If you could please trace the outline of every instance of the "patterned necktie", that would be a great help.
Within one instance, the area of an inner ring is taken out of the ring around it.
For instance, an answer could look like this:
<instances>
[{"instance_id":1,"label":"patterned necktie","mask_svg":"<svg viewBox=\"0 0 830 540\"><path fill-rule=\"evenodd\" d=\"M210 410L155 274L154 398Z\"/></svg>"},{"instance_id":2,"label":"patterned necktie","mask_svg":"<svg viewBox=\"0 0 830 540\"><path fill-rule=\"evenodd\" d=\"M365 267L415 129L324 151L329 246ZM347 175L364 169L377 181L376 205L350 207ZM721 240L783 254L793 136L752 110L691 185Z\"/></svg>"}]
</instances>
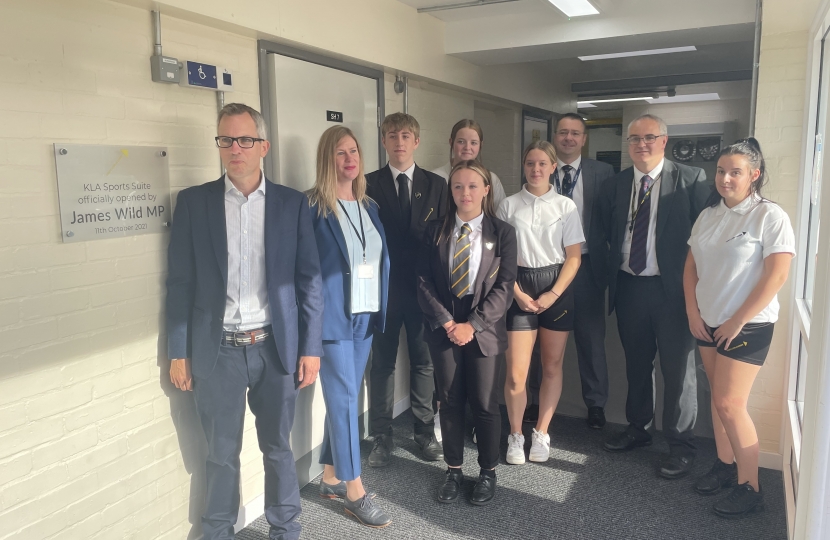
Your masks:
<instances>
[{"instance_id":1,"label":"patterned necktie","mask_svg":"<svg viewBox=\"0 0 830 540\"><path fill-rule=\"evenodd\" d=\"M451 292L459 298L463 297L468 291L470 286L469 271L469 264L471 248L470 235L472 231L468 223L464 223L461 227L458 239L456 241L455 250L453 260L453 269L451 273L451 282L452 280Z\"/></svg>"},{"instance_id":2,"label":"patterned necktie","mask_svg":"<svg viewBox=\"0 0 830 540\"><path fill-rule=\"evenodd\" d=\"M636 276L646 269L647 262L647 245L651 206L650 201L650 186L653 180L647 175L642 178L641 187L638 194L636 211L635 212L629 259L629 266Z\"/></svg>"},{"instance_id":3,"label":"patterned necktie","mask_svg":"<svg viewBox=\"0 0 830 540\"><path fill-rule=\"evenodd\" d=\"M573 197L573 191L574 187L572 174L573 168L569 165L565 165L562 169L564 174L561 186L561 195L565 196L572 199Z\"/></svg>"},{"instance_id":4,"label":"patterned necktie","mask_svg":"<svg viewBox=\"0 0 830 540\"><path fill-rule=\"evenodd\" d=\"M402 173L397 176L398 188L398 198L404 224L408 227L410 222L411 212L411 203L408 182L408 178L406 174Z\"/></svg>"}]
</instances>

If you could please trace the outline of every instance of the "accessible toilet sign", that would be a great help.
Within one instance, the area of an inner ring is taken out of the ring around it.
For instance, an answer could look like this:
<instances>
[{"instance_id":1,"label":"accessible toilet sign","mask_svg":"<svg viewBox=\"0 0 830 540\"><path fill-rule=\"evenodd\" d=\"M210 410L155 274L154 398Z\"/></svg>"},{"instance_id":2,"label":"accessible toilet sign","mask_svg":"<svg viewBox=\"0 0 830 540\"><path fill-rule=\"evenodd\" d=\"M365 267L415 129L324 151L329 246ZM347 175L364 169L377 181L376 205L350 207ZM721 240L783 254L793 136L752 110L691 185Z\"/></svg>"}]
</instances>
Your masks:
<instances>
[{"instance_id":1,"label":"accessible toilet sign","mask_svg":"<svg viewBox=\"0 0 830 540\"><path fill-rule=\"evenodd\" d=\"M169 183L167 149L163 147L54 144L63 243L164 232L171 222L171 205Z\"/></svg>"}]
</instances>

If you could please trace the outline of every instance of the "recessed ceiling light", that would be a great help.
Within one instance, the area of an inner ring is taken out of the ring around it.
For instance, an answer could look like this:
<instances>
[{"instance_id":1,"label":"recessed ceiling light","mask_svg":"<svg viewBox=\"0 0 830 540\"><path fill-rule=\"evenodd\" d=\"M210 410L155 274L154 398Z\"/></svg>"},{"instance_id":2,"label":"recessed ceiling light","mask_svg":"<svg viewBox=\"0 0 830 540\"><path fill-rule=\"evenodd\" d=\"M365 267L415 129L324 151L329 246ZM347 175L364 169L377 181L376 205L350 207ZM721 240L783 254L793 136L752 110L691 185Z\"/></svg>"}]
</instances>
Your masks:
<instances>
[{"instance_id":1,"label":"recessed ceiling light","mask_svg":"<svg viewBox=\"0 0 830 540\"><path fill-rule=\"evenodd\" d=\"M718 93L704 93L700 94L676 95L671 97L665 96L657 98L645 98L652 104L672 103L687 102L693 102L706 101L719 100L720 98Z\"/></svg>"},{"instance_id":2,"label":"recessed ceiling light","mask_svg":"<svg viewBox=\"0 0 830 540\"><path fill-rule=\"evenodd\" d=\"M593 104L602 103L621 102L650 100L653 98L644 96L645 97L634 97L624 98L604 99L592 100L578 101L577 103L578 107L583 107L596 106Z\"/></svg>"},{"instance_id":3,"label":"recessed ceiling light","mask_svg":"<svg viewBox=\"0 0 830 540\"><path fill-rule=\"evenodd\" d=\"M680 47L657 49L636 51L617 53L583 56L579 56L578 58L583 61L587 61L609 59L629 57L652 55L667 54L674 53L695 51L697 50L695 46L685 46Z\"/></svg>"},{"instance_id":4,"label":"recessed ceiling light","mask_svg":"<svg viewBox=\"0 0 830 540\"><path fill-rule=\"evenodd\" d=\"M569 17L575 17L599 14L599 11L587 0L547 0Z\"/></svg>"}]
</instances>

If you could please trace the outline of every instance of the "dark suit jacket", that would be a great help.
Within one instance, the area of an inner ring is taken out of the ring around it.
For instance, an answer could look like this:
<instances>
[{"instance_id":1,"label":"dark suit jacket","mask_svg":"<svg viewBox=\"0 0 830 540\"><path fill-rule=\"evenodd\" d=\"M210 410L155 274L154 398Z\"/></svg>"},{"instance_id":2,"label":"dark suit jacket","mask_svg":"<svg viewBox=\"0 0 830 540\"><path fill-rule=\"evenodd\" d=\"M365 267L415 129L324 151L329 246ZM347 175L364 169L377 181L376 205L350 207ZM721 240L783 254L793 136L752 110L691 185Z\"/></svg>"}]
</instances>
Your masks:
<instances>
[{"instance_id":1,"label":"dark suit jacket","mask_svg":"<svg viewBox=\"0 0 830 540\"><path fill-rule=\"evenodd\" d=\"M312 205L311 210L312 218L322 274L324 303L322 340L353 340L353 317L350 304L352 280L348 250L343 232L338 218L331 211L324 217L319 215L317 205ZM389 262L388 247L383 226L378 215L378 205L371 199L366 210L383 243L381 266L380 310L374 321L376 331L383 332L385 325L389 280Z\"/></svg>"},{"instance_id":2,"label":"dark suit jacket","mask_svg":"<svg viewBox=\"0 0 830 540\"><path fill-rule=\"evenodd\" d=\"M688 248L687 244L693 224L704 207L712 188L702 169L665 160L660 187L656 229L656 256L665 293L670 301L684 303L682 279ZM603 187L602 210L603 229L608 240L609 250L608 272L609 280L609 312L614 312L617 278L622 262L622 246L625 235L631 202L634 173L631 167L608 179Z\"/></svg>"},{"instance_id":3,"label":"dark suit jacket","mask_svg":"<svg viewBox=\"0 0 830 540\"><path fill-rule=\"evenodd\" d=\"M380 219L384 227L388 243L391 267L390 282L390 291L393 296L403 288L414 293L415 287L415 272L418 257L426 228L432 222L443 222L447 207L447 185L445 180L439 176L415 166L411 194L411 219L409 223L403 223L395 182L388 164L382 168L367 175L367 195L378 203Z\"/></svg>"},{"instance_id":4,"label":"dark suit jacket","mask_svg":"<svg viewBox=\"0 0 830 540\"><path fill-rule=\"evenodd\" d=\"M471 312L466 320L477 330L474 336L484 356L492 356L505 351L507 347L507 336L505 315L513 300L514 285L517 273L517 245L515 229L510 225L494 217L485 216L482 222L482 256L476 279ZM425 340L430 341L446 340L446 334L440 327L458 315L453 313L453 297L449 281L449 237L438 243L442 222L430 224L418 268L418 301L428 326L433 332L425 332ZM492 249L487 249L488 242L493 245Z\"/></svg>"},{"instance_id":5,"label":"dark suit jacket","mask_svg":"<svg viewBox=\"0 0 830 540\"><path fill-rule=\"evenodd\" d=\"M609 164L583 157L581 161L582 170L578 182L583 182L583 210L582 223L588 249L591 273L597 286L602 290L607 286L608 268L608 249L605 236L602 232L602 222L600 218L602 189L605 181L614 176L614 168Z\"/></svg>"},{"instance_id":6,"label":"dark suit jacket","mask_svg":"<svg viewBox=\"0 0 830 540\"><path fill-rule=\"evenodd\" d=\"M193 376L205 378L212 372L216 362L222 334L227 291L228 267L228 252L224 200L224 179L185 189L179 193L175 210L168 253L168 268L166 308L169 358L191 358ZM273 337L281 361L287 373L295 373L299 356L320 356L323 351L321 342L323 303L320 263L313 231L309 206L306 196L292 189L265 180L265 255L267 287Z\"/></svg>"}]
</instances>

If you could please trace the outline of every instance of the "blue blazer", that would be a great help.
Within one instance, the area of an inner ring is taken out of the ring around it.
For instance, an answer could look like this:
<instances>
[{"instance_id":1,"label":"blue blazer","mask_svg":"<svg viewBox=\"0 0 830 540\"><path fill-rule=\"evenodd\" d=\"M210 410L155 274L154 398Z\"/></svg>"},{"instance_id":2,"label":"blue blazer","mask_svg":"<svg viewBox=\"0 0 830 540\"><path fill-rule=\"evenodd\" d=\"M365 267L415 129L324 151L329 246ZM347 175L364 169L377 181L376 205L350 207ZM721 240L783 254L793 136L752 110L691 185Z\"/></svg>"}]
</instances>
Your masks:
<instances>
[{"instance_id":1,"label":"blue blazer","mask_svg":"<svg viewBox=\"0 0 830 540\"><path fill-rule=\"evenodd\" d=\"M224 198L224 178L183 190L177 196L169 247L166 309L169 358L192 358L192 374L196 377L208 377L216 365L223 328L228 276L228 253ZM305 195L293 189L272 183L266 179L264 240L267 288L274 340L282 364L287 373L294 373L300 356L322 356L322 342L323 299L319 257L314 239L308 201Z\"/></svg>"},{"instance_id":2,"label":"blue blazer","mask_svg":"<svg viewBox=\"0 0 830 540\"><path fill-rule=\"evenodd\" d=\"M347 245L338 219L331 211L324 218L318 214L318 205L312 205L311 213L322 275L324 304L322 340L353 340L351 304L351 271ZM384 332L387 306L390 264L385 232L379 216L377 203L370 199L366 210L381 238L382 245L380 310L375 320L375 329L380 332Z\"/></svg>"}]
</instances>

